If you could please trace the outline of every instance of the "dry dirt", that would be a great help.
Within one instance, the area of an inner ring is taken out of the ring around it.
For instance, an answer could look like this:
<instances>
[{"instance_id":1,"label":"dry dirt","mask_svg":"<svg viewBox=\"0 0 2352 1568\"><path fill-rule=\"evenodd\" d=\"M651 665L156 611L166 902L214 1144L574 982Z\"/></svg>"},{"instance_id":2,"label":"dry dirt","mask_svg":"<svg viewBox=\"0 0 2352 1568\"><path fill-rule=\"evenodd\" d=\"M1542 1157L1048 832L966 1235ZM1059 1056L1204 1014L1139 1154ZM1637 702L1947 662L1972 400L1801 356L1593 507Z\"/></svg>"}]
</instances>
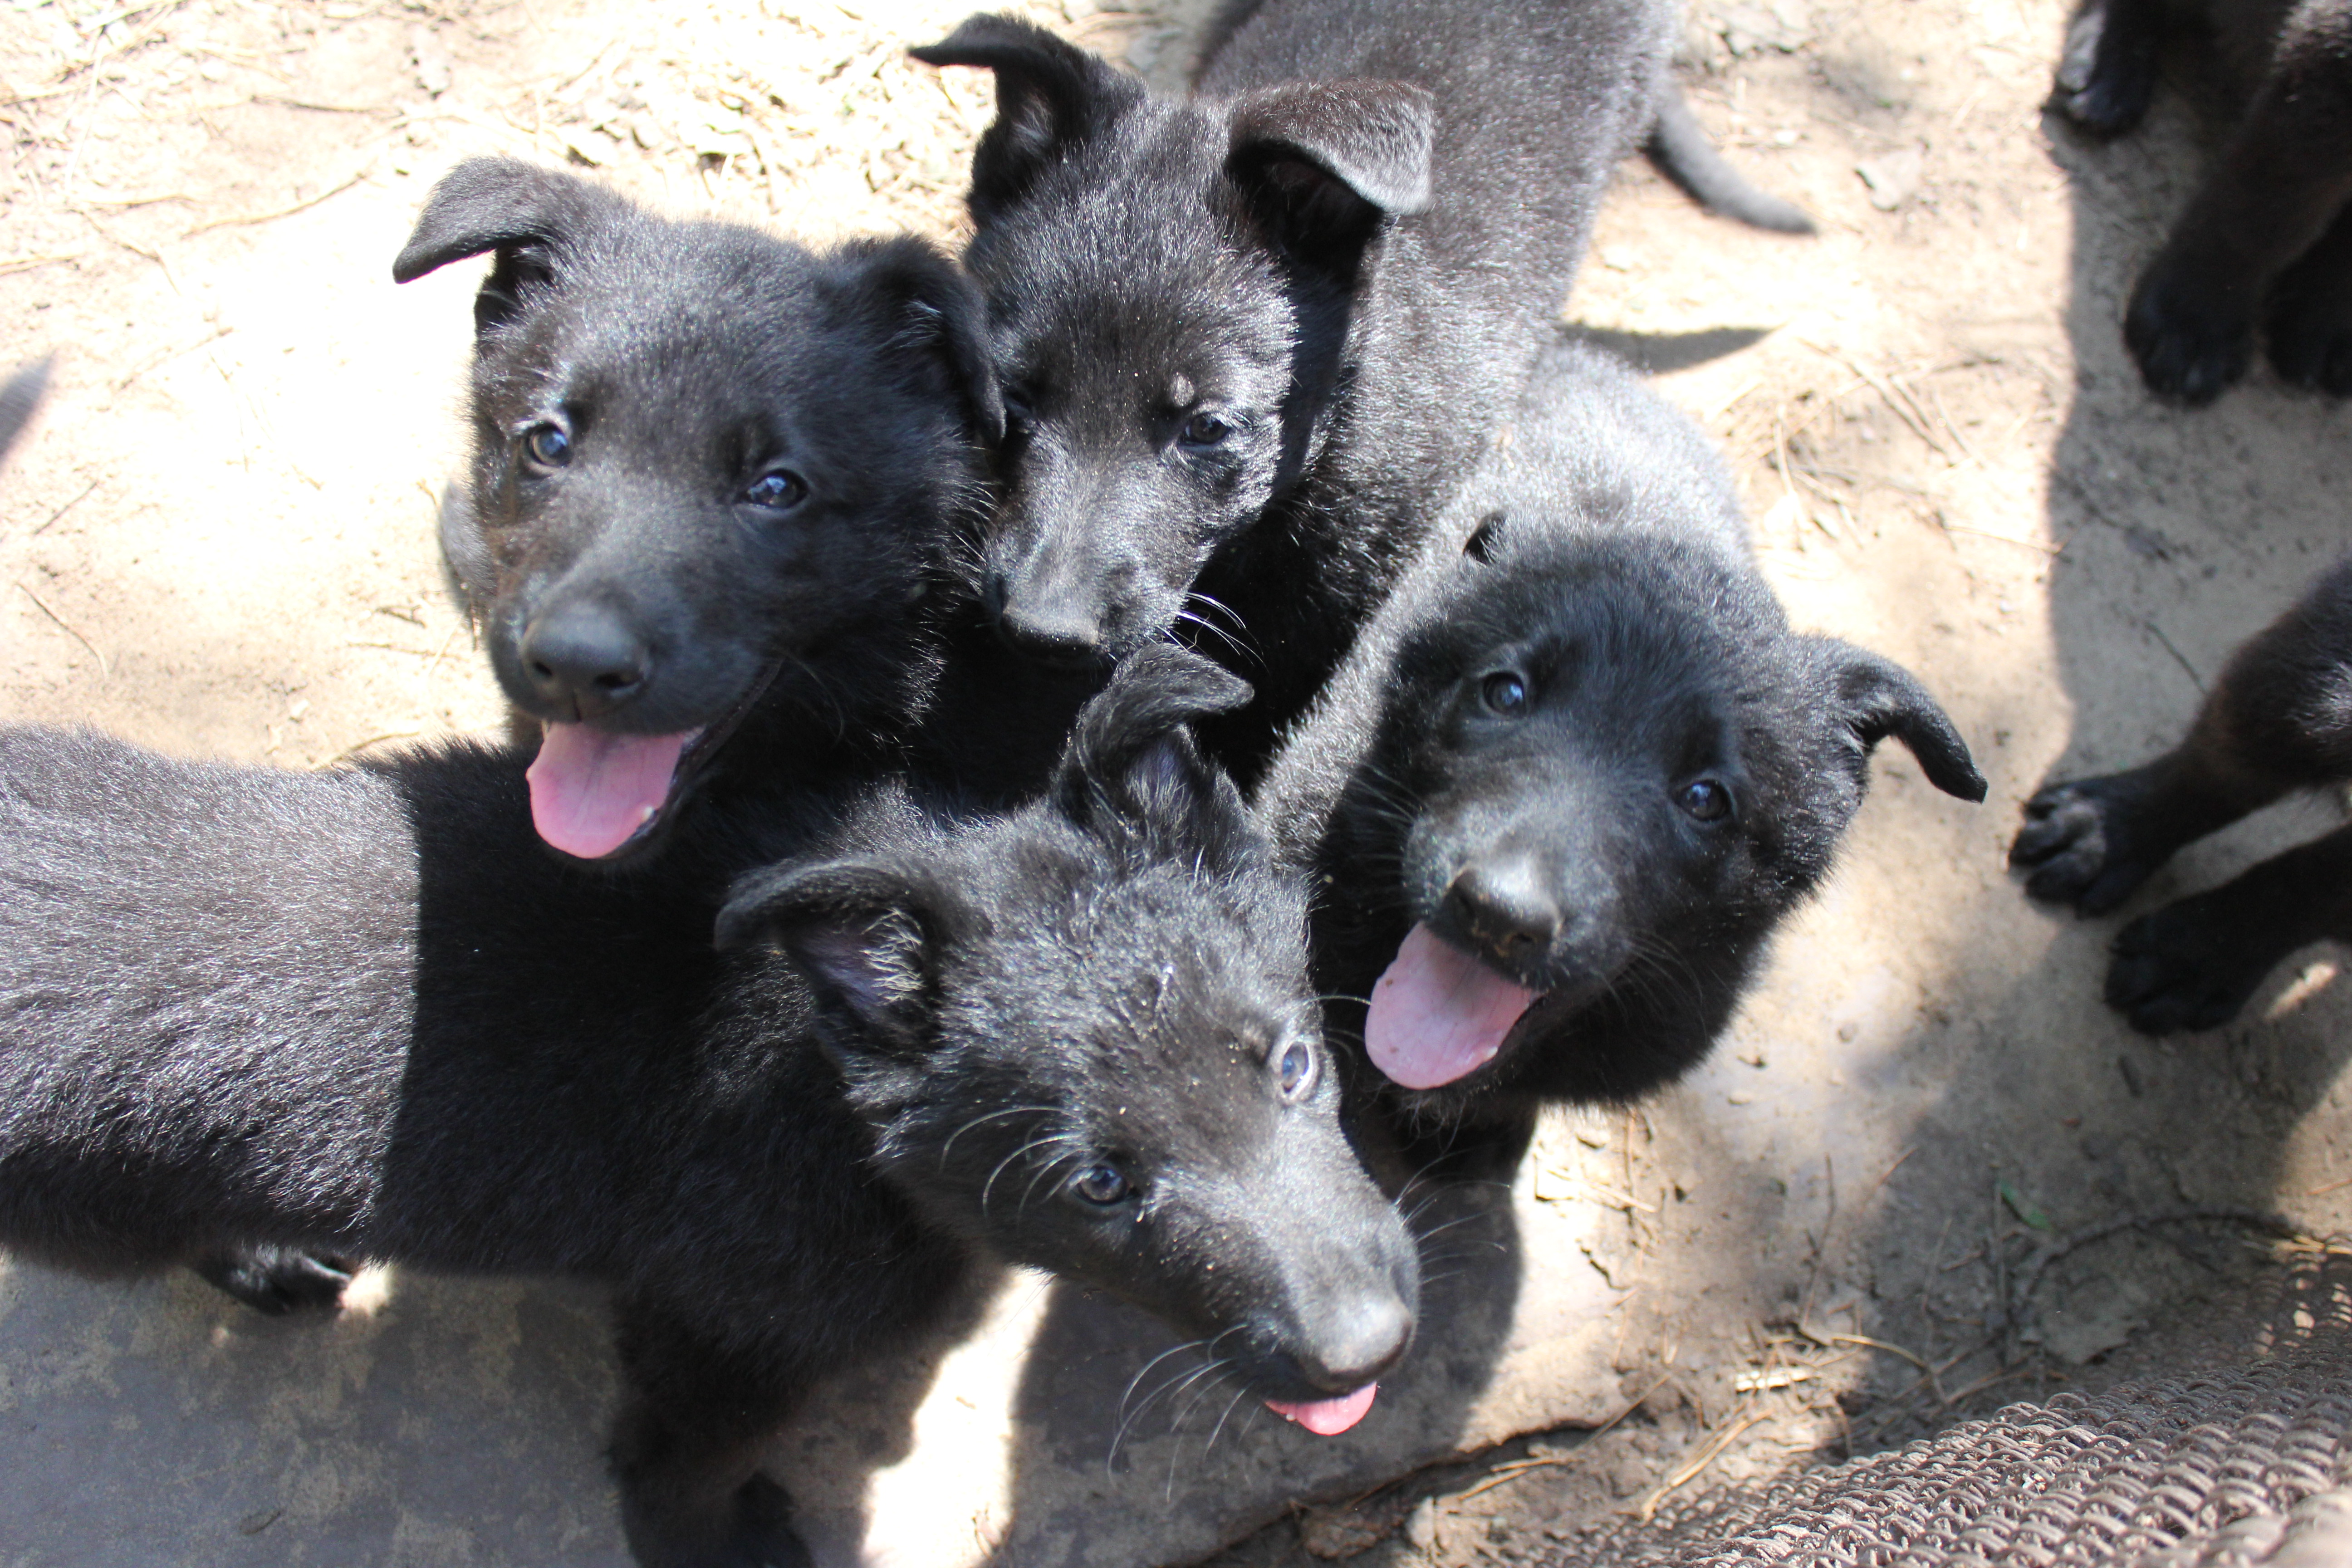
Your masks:
<instances>
[{"instance_id":1,"label":"dry dirt","mask_svg":"<svg viewBox=\"0 0 2352 1568\"><path fill-rule=\"evenodd\" d=\"M1516 1201L1583 1238L1527 1269L1579 1272L1609 1306L1548 1387L1488 1390L1463 1444L1625 1413L1604 1436L1528 1436L1378 1490L1325 1485L1216 1563L1550 1561L1580 1520L1654 1496L1877 1447L2002 1400L2160 1361L2168 1327L2261 1257L2228 1226L2134 1226L2064 1254L2021 1296L2022 1270L2062 1238L2117 1217L2227 1205L2281 1211L2313 1235L2352 1229L2352 1104L2336 1087L2352 1008L2326 954L2277 977L2242 1023L2210 1036L2147 1043L2096 1002L2107 923L2032 910L2001 869L2019 805L2044 777L2125 765L2170 740L2230 649L2341 548L2351 413L2254 378L2207 413L2164 411L2144 395L2116 331L2123 297L2203 161L2199 128L2170 92L2142 135L2105 148L2080 142L2041 108L2065 14L2054 0L1868 0L1853 5L1697 3L1684 71L1702 117L1757 180L1807 205L1823 233L1796 241L1709 221L1639 165L1626 168L1565 317L1638 355L1732 453L1773 574L1798 620L1900 658L1945 699L1993 781L1984 807L1945 801L1892 752L1832 888L1783 936L1772 971L1713 1063L1643 1112L1549 1125ZM625 5L609 0L285 5L8 0L0 16L2 363L57 353L52 401L0 484L0 719L94 723L173 751L314 767L371 742L494 724L497 698L439 584L429 535L434 491L456 466L469 268L395 289L387 265L434 175L482 150L584 163L668 208L771 223L807 237L908 226L953 240L964 156L991 110L984 83L908 66L898 51L955 20L955 5ZM137 1483L117 1447L142 1420L88 1334L102 1294L17 1268L0 1276L0 1446L9 1463ZM509 1537L479 1517L428 1531L405 1495L385 1562L551 1562L611 1535L585 1438L547 1535ZM0 1562L161 1561L122 1494L91 1480L63 1523L0 1506ZM1111 15L1078 0L1027 11L1176 85L1198 4ZM2216 880L2336 817L2319 803L2284 810L2189 851L2126 913ZM236 1524L277 1542L377 1484L326 1442ZM161 1291L104 1321L157 1355L232 1332L199 1293ZM560 1303L473 1358L531 1368L530 1329ZM1280 1498L1218 1525L1228 1540L1283 1510Z\"/></svg>"}]
</instances>

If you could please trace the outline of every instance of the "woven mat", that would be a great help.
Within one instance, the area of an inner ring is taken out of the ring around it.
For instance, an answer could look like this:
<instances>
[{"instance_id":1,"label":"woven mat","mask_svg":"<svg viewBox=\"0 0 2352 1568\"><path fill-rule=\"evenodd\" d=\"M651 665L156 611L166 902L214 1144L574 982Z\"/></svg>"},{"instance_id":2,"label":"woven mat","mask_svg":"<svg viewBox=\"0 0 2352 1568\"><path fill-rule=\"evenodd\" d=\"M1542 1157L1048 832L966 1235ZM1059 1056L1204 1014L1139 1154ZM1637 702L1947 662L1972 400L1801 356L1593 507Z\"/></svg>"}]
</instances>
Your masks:
<instances>
[{"instance_id":1,"label":"woven mat","mask_svg":"<svg viewBox=\"0 0 2352 1568\"><path fill-rule=\"evenodd\" d=\"M2207 1317L2194 1337L2164 1348L2164 1374L2006 1409L1892 1451L1783 1478L1722 1487L1662 1510L1651 1522L1612 1521L1568 1543L1555 1568L1696 1568L1715 1564L1933 1565L2132 1564L2137 1568L2345 1568L2352 1563L2352 1271L2340 1258L2297 1259L2260 1299Z\"/></svg>"}]
</instances>

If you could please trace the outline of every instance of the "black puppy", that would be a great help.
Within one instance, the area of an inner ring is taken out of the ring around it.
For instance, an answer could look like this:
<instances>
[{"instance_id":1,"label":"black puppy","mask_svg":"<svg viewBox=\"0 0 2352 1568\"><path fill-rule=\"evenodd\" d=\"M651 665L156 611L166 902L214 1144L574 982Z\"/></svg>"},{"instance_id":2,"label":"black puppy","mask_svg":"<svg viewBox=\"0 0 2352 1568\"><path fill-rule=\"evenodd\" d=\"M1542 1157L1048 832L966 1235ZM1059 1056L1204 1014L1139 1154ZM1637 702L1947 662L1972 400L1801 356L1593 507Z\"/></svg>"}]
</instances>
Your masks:
<instances>
[{"instance_id":1,"label":"black puppy","mask_svg":"<svg viewBox=\"0 0 2352 1568\"><path fill-rule=\"evenodd\" d=\"M1916 679L1884 658L1828 637L1794 635L1755 564L1727 472L1701 433L1623 367L1590 347L1563 343L1541 361L1508 437L1464 488L1418 560L1269 773L1259 801L1284 858L1314 878L1316 973L1333 1038L1363 1042L1369 1084L1423 1152L1476 1149L1476 1165L1515 1162L1540 1102L1630 1100L1695 1065L1725 1025L1774 926L1822 877L1864 791L1869 750L1888 735L1905 742L1938 789L1975 801L1986 791L1961 739Z\"/></svg>"},{"instance_id":2,"label":"black puppy","mask_svg":"<svg viewBox=\"0 0 2352 1568\"><path fill-rule=\"evenodd\" d=\"M1318 1431L1351 1423L1409 1339L1419 1278L1412 1244L1348 1147L1307 975L1300 893L1276 874L1234 787L1198 757L1180 724L1247 694L1230 676L1171 648L1140 657L1084 715L1046 802L952 829L898 788L776 826L823 855L746 877L710 935L699 897L648 871L627 889L536 851L519 781L504 760L463 747L317 775L175 763L88 734L0 731L0 1242L33 1258L102 1274L150 1270L254 1242L455 1270L578 1274L613 1285L626 1393L612 1450L630 1543L647 1565L803 1563L782 1491L753 1470L761 1442L823 1373L900 1347L938 1310L976 1247L1124 1296L1213 1343L1232 1377Z\"/></svg>"},{"instance_id":3,"label":"black puppy","mask_svg":"<svg viewBox=\"0 0 2352 1568\"><path fill-rule=\"evenodd\" d=\"M475 447L468 483L443 509L443 552L481 628L504 692L544 733L530 774L534 821L549 844L582 859L643 859L698 794L758 803L848 756L887 757L910 727L936 655L925 647L919 601L946 579L959 526L979 499L981 439L995 438L1003 420L976 294L953 265L919 240L860 241L820 256L749 228L659 219L588 182L505 159L463 163L437 185L393 272L403 282L468 256L497 255L474 307L478 334L469 404Z\"/></svg>"},{"instance_id":4,"label":"black puppy","mask_svg":"<svg viewBox=\"0 0 2352 1568\"><path fill-rule=\"evenodd\" d=\"M2085 916L2114 910L2179 848L2294 792L2338 785L2352 778L2352 560L2325 574L2284 616L2238 650L2178 747L2136 770L2046 787L2027 803L2027 823L2011 847L2011 865L2031 869L2026 890L2036 899L2072 903ZM2136 1028L2149 1034L2218 1027L2236 1016L2269 973L2291 952L2321 940L2352 941L2352 829L2347 827L2267 860L2218 889L2180 900L2130 922L2117 936L2105 994Z\"/></svg>"},{"instance_id":5,"label":"black puppy","mask_svg":"<svg viewBox=\"0 0 2352 1568\"><path fill-rule=\"evenodd\" d=\"M2133 130L2147 110L2167 42L2193 43L2218 70L2221 92L2241 117L2221 154L2135 289L2125 324L2125 336L2152 392L2189 406L2209 404L2245 374L2260 330L2282 378L2339 396L2352 395L2352 0L2089 0L2072 26L2059 77L2059 107L2084 129L2108 137Z\"/></svg>"},{"instance_id":6,"label":"black puppy","mask_svg":"<svg viewBox=\"0 0 2352 1568\"><path fill-rule=\"evenodd\" d=\"M1611 169L1660 122L1668 21L1657 0L1558 0L1541 5L1417 0L1269 0L1228 18L1188 100L1159 100L1101 60L1035 27L1003 16L974 16L917 58L994 71L999 114L974 153L968 265L986 289L1008 417L1000 501L988 526L985 592L1008 639L1047 663L1096 665L1174 629L1258 683L1257 706L1203 732L1244 776L1262 762L1279 722L1305 707L1411 552L1418 530L1507 414L1577 267Z\"/></svg>"}]
</instances>

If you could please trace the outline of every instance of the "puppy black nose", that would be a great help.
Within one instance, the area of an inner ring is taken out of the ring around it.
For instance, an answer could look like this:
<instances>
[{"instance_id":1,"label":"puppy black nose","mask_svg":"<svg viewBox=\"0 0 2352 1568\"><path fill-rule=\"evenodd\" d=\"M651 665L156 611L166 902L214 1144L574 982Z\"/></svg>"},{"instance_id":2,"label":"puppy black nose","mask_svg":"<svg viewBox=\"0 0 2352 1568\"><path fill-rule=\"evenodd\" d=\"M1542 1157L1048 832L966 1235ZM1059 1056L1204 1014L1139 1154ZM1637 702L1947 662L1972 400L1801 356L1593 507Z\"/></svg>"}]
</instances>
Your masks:
<instances>
[{"instance_id":1,"label":"puppy black nose","mask_svg":"<svg viewBox=\"0 0 2352 1568\"><path fill-rule=\"evenodd\" d=\"M1473 862L1459 872L1445 894L1465 933L1502 960L1515 963L1538 955L1549 947L1562 925L1562 910L1545 885L1538 867L1526 855Z\"/></svg>"},{"instance_id":2,"label":"puppy black nose","mask_svg":"<svg viewBox=\"0 0 2352 1568\"><path fill-rule=\"evenodd\" d=\"M1061 605L1033 605L1008 602L999 612L997 622L1001 636L1019 653L1040 663L1065 668L1083 667L1097 662L1101 656L1102 637L1099 623L1094 616Z\"/></svg>"},{"instance_id":3,"label":"puppy black nose","mask_svg":"<svg viewBox=\"0 0 2352 1568\"><path fill-rule=\"evenodd\" d=\"M1311 1341L1293 1353L1301 1373L1318 1389L1335 1395L1351 1393L1376 1380L1402 1356L1408 1344L1413 1322L1412 1310L1397 1295L1373 1291L1331 1312L1318 1325Z\"/></svg>"},{"instance_id":4,"label":"puppy black nose","mask_svg":"<svg viewBox=\"0 0 2352 1568\"><path fill-rule=\"evenodd\" d=\"M642 690L651 667L650 649L625 619L611 607L573 599L539 616L526 630L520 650L525 673L536 695L570 717L582 720L596 718L625 703Z\"/></svg>"}]
</instances>

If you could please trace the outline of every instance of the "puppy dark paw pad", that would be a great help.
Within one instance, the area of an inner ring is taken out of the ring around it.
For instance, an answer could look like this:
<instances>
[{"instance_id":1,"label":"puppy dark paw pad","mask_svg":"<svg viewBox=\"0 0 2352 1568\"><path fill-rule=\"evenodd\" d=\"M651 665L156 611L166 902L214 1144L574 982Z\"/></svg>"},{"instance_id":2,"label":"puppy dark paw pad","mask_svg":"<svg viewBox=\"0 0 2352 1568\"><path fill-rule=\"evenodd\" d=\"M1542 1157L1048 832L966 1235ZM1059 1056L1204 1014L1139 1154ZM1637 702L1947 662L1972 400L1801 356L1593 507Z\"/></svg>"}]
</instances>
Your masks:
<instances>
[{"instance_id":1,"label":"puppy dark paw pad","mask_svg":"<svg viewBox=\"0 0 2352 1568\"><path fill-rule=\"evenodd\" d=\"M2169 268L2160 260L2143 279L2133 298L2125 323L2124 336L2150 391L2165 401L2189 407L2209 405L2245 374L2252 358L2256 323L2237 297L2245 290L2210 285L2184 269Z\"/></svg>"},{"instance_id":2,"label":"puppy dark paw pad","mask_svg":"<svg viewBox=\"0 0 2352 1568\"><path fill-rule=\"evenodd\" d=\"M2139 850L2131 826L2136 795L2119 776L2057 785L2038 793L2025 806L2026 821L2010 848L2011 867L2031 872L2025 884L2028 896L2039 901L2074 904L2083 914L2100 914L2120 903L2153 872L2162 857L2150 858Z\"/></svg>"},{"instance_id":3,"label":"puppy dark paw pad","mask_svg":"<svg viewBox=\"0 0 2352 1568\"><path fill-rule=\"evenodd\" d=\"M2189 903L2173 905L2132 922L2117 934L2104 997L2138 1032L2152 1035L2208 1030L2226 1025L2241 1012L2273 966L2273 956L2239 942Z\"/></svg>"},{"instance_id":4,"label":"puppy dark paw pad","mask_svg":"<svg viewBox=\"0 0 2352 1568\"><path fill-rule=\"evenodd\" d=\"M197 1273L218 1289L257 1310L273 1316L340 1310L342 1294L359 1267L353 1260L306 1254L291 1247L258 1247L208 1257L194 1266Z\"/></svg>"}]
</instances>

